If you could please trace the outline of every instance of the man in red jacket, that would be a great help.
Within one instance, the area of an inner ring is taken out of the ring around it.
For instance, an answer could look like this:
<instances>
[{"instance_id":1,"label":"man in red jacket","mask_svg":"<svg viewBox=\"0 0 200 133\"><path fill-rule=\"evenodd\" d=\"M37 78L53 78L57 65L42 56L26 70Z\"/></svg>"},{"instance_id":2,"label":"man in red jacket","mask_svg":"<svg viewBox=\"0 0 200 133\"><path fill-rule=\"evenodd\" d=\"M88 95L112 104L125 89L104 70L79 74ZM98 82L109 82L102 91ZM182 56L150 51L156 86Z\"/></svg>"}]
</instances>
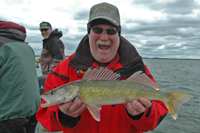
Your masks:
<instances>
[{"instance_id":1,"label":"man in red jacket","mask_svg":"<svg viewBox=\"0 0 200 133\"><path fill-rule=\"evenodd\" d=\"M103 66L121 74L121 79L124 80L137 71L142 71L145 73L155 82L148 69L144 64L141 57L133 46L125 39L121 35L120 17L117 7L108 3L101 3L93 6L90 11L90 15L88 25L87 24L88 33L81 41L75 53L59 64L48 76L46 80L44 92L48 91L64 84L74 81L82 79L83 74L90 66L96 67ZM64 133L123 133L143 133L143 132L155 129L162 120L167 115L168 111L163 102L155 101L151 101L145 98L140 98L140 99L131 101L124 104L102 106L101 113L101 121L99 122L95 121L87 109L86 104L79 100L72 104L70 102L45 108L41 107L37 113L37 119L50 131L64 131ZM41 104L45 103L44 99Z\"/></svg>"}]
</instances>

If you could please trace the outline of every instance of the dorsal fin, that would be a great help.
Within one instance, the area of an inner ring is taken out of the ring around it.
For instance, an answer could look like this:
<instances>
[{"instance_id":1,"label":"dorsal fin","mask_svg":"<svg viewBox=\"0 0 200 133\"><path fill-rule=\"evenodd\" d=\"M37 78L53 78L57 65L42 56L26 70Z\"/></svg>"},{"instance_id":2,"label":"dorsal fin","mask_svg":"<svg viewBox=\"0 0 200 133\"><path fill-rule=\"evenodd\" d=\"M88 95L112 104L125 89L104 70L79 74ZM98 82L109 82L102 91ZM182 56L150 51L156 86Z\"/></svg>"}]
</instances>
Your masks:
<instances>
[{"instance_id":1,"label":"dorsal fin","mask_svg":"<svg viewBox=\"0 0 200 133\"><path fill-rule=\"evenodd\" d=\"M83 76L82 80L118 80L121 75L117 73L115 73L111 70L107 68L101 67L100 68L98 67L96 68L92 68L94 69L88 68L88 69Z\"/></svg>"},{"instance_id":2,"label":"dorsal fin","mask_svg":"<svg viewBox=\"0 0 200 133\"><path fill-rule=\"evenodd\" d=\"M127 80L137 82L148 86L153 88L158 89L159 88L157 84L152 81L146 74L141 71L138 71L136 72L130 76Z\"/></svg>"}]
</instances>

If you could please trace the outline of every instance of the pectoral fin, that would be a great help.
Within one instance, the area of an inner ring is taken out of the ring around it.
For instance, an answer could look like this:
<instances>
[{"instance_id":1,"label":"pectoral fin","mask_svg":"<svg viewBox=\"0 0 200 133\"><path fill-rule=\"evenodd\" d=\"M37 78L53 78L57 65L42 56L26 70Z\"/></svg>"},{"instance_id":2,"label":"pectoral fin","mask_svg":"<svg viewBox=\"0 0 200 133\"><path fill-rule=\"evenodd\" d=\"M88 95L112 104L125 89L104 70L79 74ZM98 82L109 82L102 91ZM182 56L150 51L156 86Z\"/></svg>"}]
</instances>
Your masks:
<instances>
[{"instance_id":1,"label":"pectoral fin","mask_svg":"<svg viewBox=\"0 0 200 133\"><path fill-rule=\"evenodd\" d=\"M89 111L93 117L96 121L100 121L100 114L101 106L93 106L87 105L87 107Z\"/></svg>"}]
</instances>

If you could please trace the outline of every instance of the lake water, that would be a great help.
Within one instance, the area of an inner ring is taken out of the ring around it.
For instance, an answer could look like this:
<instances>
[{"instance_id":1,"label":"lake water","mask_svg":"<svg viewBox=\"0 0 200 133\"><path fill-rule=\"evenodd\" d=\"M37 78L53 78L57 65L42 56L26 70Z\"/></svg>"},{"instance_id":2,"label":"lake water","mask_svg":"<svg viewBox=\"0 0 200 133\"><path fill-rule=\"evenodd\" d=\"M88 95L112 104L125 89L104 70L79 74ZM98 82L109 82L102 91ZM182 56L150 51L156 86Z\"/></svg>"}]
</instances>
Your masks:
<instances>
[{"instance_id":1,"label":"lake water","mask_svg":"<svg viewBox=\"0 0 200 133\"><path fill-rule=\"evenodd\" d=\"M155 130L146 132L149 133L200 133L200 60L178 60L158 59L144 59L144 63L148 66L149 69L156 81L161 91L166 92L171 91L188 93L194 96L193 97L189 102L188 102L182 105L180 110L178 119L177 120L173 120L173 119L169 113L168 114L165 118L158 126ZM41 73L40 66L37 70L38 77L39 76L43 75Z\"/></svg>"}]
</instances>

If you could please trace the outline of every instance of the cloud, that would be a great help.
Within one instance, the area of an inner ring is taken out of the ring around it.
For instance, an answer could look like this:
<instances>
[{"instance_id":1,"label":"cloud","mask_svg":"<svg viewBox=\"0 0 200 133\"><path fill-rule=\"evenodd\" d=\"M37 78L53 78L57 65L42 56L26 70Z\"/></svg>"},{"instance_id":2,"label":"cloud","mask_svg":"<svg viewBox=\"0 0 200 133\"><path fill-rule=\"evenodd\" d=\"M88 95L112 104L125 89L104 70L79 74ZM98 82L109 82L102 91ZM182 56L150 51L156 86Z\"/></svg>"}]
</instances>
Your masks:
<instances>
[{"instance_id":1,"label":"cloud","mask_svg":"<svg viewBox=\"0 0 200 133\"><path fill-rule=\"evenodd\" d=\"M168 14L178 14L182 15L194 13L193 12L194 9L199 9L199 7L198 3L194 0L166 0L168 1L164 0L154 0L150 2L147 0L134 0L133 2L134 6L135 4L145 8L147 8L154 11L157 11Z\"/></svg>"},{"instance_id":2,"label":"cloud","mask_svg":"<svg viewBox=\"0 0 200 133\"><path fill-rule=\"evenodd\" d=\"M76 12L73 18L74 20L87 21L89 18L89 12L88 14L89 10L82 10L77 12Z\"/></svg>"},{"instance_id":3,"label":"cloud","mask_svg":"<svg viewBox=\"0 0 200 133\"><path fill-rule=\"evenodd\" d=\"M199 45L199 40L200 30L199 25L200 21L199 17L200 13L198 9L200 9L198 4L194 0L190 1L184 0L180 0L172 1L174 0L166 1L153 1L149 2L146 0L134 0L132 4L136 5L141 8L141 7L146 8L152 11L158 11L162 13L161 17L156 17L153 19L147 19L147 20L138 17L134 19L131 18L126 20L126 25L123 25L123 30L125 34L128 38L133 37L128 41L134 42L136 47L142 55L148 57L148 56L152 57L152 56L156 57L161 56L159 57L178 58L188 58L186 57L200 58Z\"/></svg>"},{"instance_id":4,"label":"cloud","mask_svg":"<svg viewBox=\"0 0 200 133\"><path fill-rule=\"evenodd\" d=\"M121 20L122 33L121 35L134 45L142 57L176 58L181 58L200 59L200 8L200 0L154 0L150 2L149 0L128 0L124 1L116 0L108 0L108 3L114 4L119 8ZM76 49L80 41L87 33L87 24L89 17L89 10L94 4L102 2L101 0L84 2L79 0L69 1L66 5L64 0L52 1L42 0L44 1L34 0L3 0L0 7L0 20L9 21L13 21L26 27L27 31L27 36L26 40L38 56L41 52L42 46L42 38L39 29L39 23L43 21L47 21L51 23L54 29L57 28L64 33L61 39L65 45L66 55L72 54ZM48 3L48 9L44 6L47 1Z\"/></svg>"}]
</instances>

